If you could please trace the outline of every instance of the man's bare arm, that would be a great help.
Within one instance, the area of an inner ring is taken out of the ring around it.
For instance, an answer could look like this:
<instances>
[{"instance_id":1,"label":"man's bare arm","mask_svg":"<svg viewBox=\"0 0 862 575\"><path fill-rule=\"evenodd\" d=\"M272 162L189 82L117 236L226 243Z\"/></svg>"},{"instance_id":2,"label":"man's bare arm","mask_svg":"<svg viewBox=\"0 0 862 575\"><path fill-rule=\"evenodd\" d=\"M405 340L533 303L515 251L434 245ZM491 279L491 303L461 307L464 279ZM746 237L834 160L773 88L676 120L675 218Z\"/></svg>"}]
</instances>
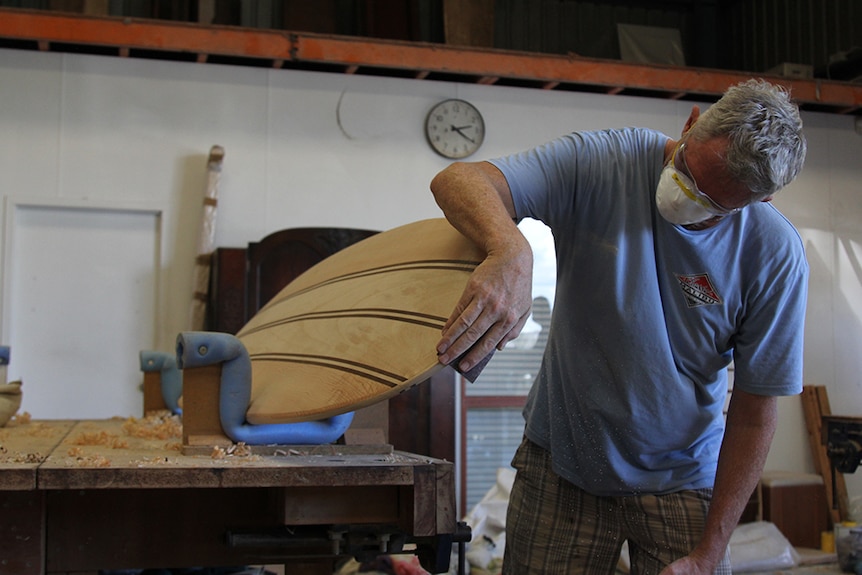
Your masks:
<instances>
[{"instance_id":1,"label":"man's bare arm","mask_svg":"<svg viewBox=\"0 0 862 575\"><path fill-rule=\"evenodd\" d=\"M496 348L500 349L519 334L530 314L532 281L532 250L514 222L515 212L510 189L502 173L491 164L485 162L452 164L433 179L431 189L440 208L453 226L485 250L487 256L484 262L476 268L458 304L444 327L437 349L441 363L448 364L470 349L459 365L459 369L466 372Z\"/></svg>"},{"instance_id":2,"label":"man's bare arm","mask_svg":"<svg viewBox=\"0 0 862 575\"><path fill-rule=\"evenodd\" d=\"M736 389L732 395L727 417L726 429L721 449L713 495L703 537L691 554L667 567L660 575L687 575L710 574L723 557L731 536L748 501L760 478L777 424L777 398L752 394Z\"/></svg>"}]
</instances>

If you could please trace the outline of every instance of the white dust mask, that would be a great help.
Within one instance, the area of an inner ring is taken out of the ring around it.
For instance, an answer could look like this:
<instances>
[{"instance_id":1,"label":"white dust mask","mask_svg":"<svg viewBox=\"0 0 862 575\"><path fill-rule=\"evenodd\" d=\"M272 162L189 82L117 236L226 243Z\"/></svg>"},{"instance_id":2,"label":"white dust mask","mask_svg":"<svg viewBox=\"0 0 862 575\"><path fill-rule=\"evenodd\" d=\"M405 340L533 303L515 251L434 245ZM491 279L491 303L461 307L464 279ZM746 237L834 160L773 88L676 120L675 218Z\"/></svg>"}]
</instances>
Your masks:
<instances>
[{"instance_id":1,"label":"white dust mask","mask_svg":"<svg viewBox=\"0 0 862 575\"><path fill-rule=\"evenodd\" d=\"M661 216L669 222L678 225L687 225L702 222L716 216L713 212L707 209L700 200L686 191L697 188L691 179L671 165L667 165L662 171L656 192L656 204Z\"/></svg>"}]
</instances>

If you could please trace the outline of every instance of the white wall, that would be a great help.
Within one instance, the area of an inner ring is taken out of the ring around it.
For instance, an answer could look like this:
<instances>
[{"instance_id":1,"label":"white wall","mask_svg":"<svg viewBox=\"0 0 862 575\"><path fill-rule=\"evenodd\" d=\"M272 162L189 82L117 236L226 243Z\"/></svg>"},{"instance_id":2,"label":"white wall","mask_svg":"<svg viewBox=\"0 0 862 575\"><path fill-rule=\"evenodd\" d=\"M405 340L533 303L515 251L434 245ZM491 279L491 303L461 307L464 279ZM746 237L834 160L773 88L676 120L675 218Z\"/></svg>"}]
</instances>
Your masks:
<instances>
[{"instance_id":1,"label":"white wall","mask_svg":"<svg viewBox=\"0 0 862 575\"><path fill-rule=\"evenodd\" d=\"M15 308L27 281L11 272L31 255L17 238L22 235L18 212L30 205L69 206L91 210L116 209L158 214L156 289L152 317L141 317L140 338L124 333L100 333L99 322L65 328L109 347L120 340L127 350L143 344L171 351L176 334L186 328L207 152L214 143L224 146L226 153L219 200L216 246L242 246L278 229L295 226L342 226L383 229L440 214L428 191L429 180L447 164L425 142L421 126L428 109L442 98L461 97L474 101L486 118L487 138L476 160L519 150L573 130L640 124L677 136L692 105L685 102L384 78L7 50L0 50L0 194L6 198L3 217L2 336L13 351L8 377L25 379L24 407L35 417L92 417L118 414L90 409L94 397L82 389L78 401L36 403L29 386L58 386L68 374L60 363L49 380L29 381L25 367L16 362L16 324L28 310ZM826 385L834 414L862 415L862 354L859 349L862 338L862 201L859 184L862 137L854 131L853 117L804 113L810 153L802 177L776 198L775 204L796 224L805 240L812 271L806 340L806 383ZM767 465L772 469L813 471L799 399L782 399L780 428ZM56 288L85 284L98 276L76 261L61 272L77 281ZM862 477L847 476L851 496L862 492ZM114 358L135 375L137 357ZM120 293L107 289L104 298L121 301Z\"/></svg>"}]
</instances>

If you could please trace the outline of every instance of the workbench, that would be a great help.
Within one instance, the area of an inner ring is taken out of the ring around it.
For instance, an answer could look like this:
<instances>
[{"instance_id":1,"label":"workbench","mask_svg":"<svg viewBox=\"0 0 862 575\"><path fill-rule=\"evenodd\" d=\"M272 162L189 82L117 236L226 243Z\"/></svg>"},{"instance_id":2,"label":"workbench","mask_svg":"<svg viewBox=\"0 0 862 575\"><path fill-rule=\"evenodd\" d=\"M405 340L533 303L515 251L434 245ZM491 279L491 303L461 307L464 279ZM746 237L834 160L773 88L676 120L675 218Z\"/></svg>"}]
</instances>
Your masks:
<instances>
[{"instance_id":1,"label":"workbench","mask_svg":"<svg viewBox=\"0 0 862 575\"><path fill-rule=\"evenodd\" d=\"M0 573L21 575L84 572L102 570L286 564L290 573L332 573L338 562L349 557L371 557L404 549L417 554L425 568L434 573L447 570L453 541L464 540L463 525L456 521L453 465L448 462L376 446L246 446L242 444L215 448L205 454L183 454L179 419L166 413L139 419L14 421L0 431Z\"/></svg>"},{"instance_id":2,"label":"workbench","mask_svg":"<svg viewBox=\"0 0 862 575\"><path fill-rule=\"evenodd\" d=\"M842 571L837 563L832 563L827 565L803 566L780 570L775 571L763 572L759 575L842 575Z\"/></svg>"}]
</instances>

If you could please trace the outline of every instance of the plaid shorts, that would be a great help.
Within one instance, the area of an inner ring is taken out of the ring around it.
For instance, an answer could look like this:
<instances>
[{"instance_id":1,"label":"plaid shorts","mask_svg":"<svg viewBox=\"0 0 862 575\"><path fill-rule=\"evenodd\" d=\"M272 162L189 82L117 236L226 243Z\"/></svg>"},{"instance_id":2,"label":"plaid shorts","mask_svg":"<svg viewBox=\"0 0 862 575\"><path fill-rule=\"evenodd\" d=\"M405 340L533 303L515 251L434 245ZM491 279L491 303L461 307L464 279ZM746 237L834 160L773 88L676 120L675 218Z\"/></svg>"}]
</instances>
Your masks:
<instances>
[{"instance_id":1,"label":"plaid shorts","mask_svg":"<svg viewBox=\"0 0 862 575\"><path fill-rule=\"evenodd\" d=\"M503 575L612 575L617 567L623 543L627 540L632 575L656 575L667 565L690 552L698 541L703 530L712 493L711 489L692 490L660 496L648 495L617 497L599 497L588 494L552 472L550 453L525 438L512 461L517 473L508 508ZM730 559L728 551L714 575L731 575Z\"/></svg>"}]
</instances>

